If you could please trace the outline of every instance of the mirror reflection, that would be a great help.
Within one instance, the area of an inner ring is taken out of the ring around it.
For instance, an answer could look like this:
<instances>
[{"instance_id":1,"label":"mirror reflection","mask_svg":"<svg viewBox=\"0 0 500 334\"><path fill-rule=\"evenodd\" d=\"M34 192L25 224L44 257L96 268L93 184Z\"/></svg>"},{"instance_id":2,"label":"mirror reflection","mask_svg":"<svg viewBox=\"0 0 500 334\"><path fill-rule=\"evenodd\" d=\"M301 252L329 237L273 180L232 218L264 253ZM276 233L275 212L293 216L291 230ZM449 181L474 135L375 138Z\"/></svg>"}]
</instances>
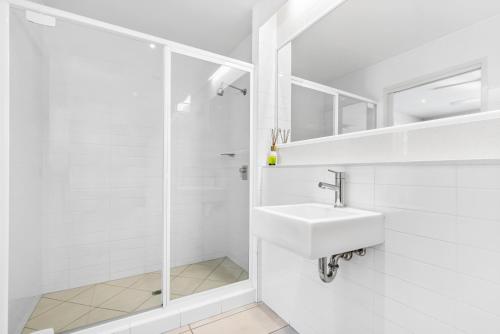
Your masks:
<instances>
[{"instance_id":1,"label":"mirror reflection","mask_svg":"<svg viewBox=\"0 0 500 334\"><path fill-rule=\"evenodd\" d=\"M488 0L471 3L464 0L459 0L451 7L449 3L426 0L381 0L374 2L359 0L348 0L316 22L295 38L281 46L278 52L278 94L277 127L291 130L291 142L369 130L377 128L427 121L497 109L500 105L500 50L494 32L500 30L500 2Z\"/></svg>"}]
</instances>

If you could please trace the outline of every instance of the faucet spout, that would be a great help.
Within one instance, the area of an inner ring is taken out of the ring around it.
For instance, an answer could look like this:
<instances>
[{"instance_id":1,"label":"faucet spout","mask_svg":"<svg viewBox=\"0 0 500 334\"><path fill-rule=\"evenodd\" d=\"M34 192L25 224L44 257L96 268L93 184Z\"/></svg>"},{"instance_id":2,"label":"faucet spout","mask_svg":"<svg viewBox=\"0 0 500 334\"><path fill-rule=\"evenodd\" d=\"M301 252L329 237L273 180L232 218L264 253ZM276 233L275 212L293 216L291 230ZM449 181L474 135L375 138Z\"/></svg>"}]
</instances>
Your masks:
<instances>
[{"instance_id":1,"label":"faucet spout","mask_svg":"<svg viewBox=\"0 0 500 334\"><path fill-rule=\"evenodd\" d=\"M318 185L319 188L323 189L327 189L337 191L339 190L339 187L336 185L331 184L324 182L319 182Z\"/></svg>"},{"instance_id":2,"label":"faucet spout","mask_svg":"<svg viewBox=\"0 0 500 334\"><path fill-rule=\"evenodd\" d=\"M318 187L322 189L326 189L331 190L335 192L335 197L334 206L337 207L344 207L345 203L344 203L345 181L345 177L343 172L336 172L332 170L328 170L334 174L335 183L333 184L328 183L324 182L320 182L318 183Z\"/></svg>"}]
</instances>

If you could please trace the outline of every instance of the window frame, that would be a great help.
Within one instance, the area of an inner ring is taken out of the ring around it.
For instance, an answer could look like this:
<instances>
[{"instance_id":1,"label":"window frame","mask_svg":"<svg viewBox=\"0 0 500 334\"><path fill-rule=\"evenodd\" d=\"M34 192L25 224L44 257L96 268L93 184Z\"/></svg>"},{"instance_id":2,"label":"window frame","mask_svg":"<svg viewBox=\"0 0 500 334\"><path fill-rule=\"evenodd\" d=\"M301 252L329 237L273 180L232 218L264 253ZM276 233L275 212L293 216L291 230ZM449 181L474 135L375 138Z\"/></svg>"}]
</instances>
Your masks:
<instances>
[{"instance_id":1,"label":"window frame","mask_svg":"<svg viewBox=\"0 0 500 334\"><path fill-rule=\"evenodd\" d=\"M390 127L394 126L393 94L401 92L415 88L462 74L476 70L481 70L481 105L480 112L483 112L487 110L488 101L487 70L487 59L483 58L475 61L463 64L416 78L388 87L384 89L383 102L383 108L382 119L384 127Z\"/></svg>"}]
</instances>

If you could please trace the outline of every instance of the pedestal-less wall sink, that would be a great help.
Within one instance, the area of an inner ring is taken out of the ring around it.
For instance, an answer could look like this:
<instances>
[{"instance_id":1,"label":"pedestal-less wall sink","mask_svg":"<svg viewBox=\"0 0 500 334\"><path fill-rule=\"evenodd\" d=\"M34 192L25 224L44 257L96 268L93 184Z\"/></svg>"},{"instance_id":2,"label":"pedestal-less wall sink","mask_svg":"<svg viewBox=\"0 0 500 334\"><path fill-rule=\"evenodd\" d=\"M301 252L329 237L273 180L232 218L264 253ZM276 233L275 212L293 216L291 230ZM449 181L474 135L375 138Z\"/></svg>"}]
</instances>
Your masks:
<instances>
[{"instance_id":1,"label":"pedestal-less wall sink","mask_svg":"<svg viewBox=\"0 0 500 334\"><path fill-rule=\"evenodd\" d=\"M380 213L350 208L336 208L332 205L313 203L275 206L254 207L254 215L253 230L254 234L263 239L278 245L309 259L316 259L373 246L384 242L384 216Z\"/></svg>"}]
</instances>

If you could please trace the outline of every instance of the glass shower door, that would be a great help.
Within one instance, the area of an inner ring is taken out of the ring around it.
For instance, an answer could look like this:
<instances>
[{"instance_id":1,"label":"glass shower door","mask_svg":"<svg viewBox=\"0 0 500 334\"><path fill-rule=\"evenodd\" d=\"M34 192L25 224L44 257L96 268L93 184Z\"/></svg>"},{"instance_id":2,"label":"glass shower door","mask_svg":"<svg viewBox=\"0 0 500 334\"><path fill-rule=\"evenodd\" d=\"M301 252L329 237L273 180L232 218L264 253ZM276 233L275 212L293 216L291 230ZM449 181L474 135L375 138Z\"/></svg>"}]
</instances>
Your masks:
<instances>
[{"instance_id":1,"label":"glass shower door","mask_svg":"<svg viewBox=\"0 0 500 334\"><path fill-rule=\"evenodd\" d=\"M249 183L248 179L250 124L250 73L194 58L174 53L172 57L171 136L171 171L170 226L171 234L170 255L171 269L170 298L174 299L235 283L248 278L249 238Z\"/></svg>"},{"instance_id":2,"label":"glass shower door","mask_svg":"<svg viewBox=\"0 0 500 334\"><path fill-rule=\"evenodd\" d=\"M56 19L56 26L43 26L27 20L25 10L11 9L11 152L11 212L10 287L10 333L51 328L59 333L161 306L161 272L164 258L163 247L164 97L163 72L163 52L149 43L62 19Z\"/></svg>"}]
</instances>

